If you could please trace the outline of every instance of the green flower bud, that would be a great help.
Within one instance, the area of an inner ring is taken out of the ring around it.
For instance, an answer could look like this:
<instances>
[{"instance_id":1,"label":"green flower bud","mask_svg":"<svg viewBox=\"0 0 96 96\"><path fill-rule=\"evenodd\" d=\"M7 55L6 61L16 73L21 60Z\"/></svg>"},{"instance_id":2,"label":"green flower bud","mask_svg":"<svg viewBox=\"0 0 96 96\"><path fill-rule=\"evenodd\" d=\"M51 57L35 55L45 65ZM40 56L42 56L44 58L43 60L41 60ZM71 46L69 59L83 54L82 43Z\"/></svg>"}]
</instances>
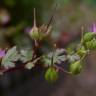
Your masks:
<instances>
[{"instance_id":1,"label":"green flower bud","mask_svg":"<svg viewBox=\"0 0 96 96\"><path fill-rule=\"evenodd\" d=\"M85 53L86 55L86 51L83 45L80 49L78 49L77 53L81 58Z\"/></svg>"},{"instance_id":2,"label":"green flower bud","mask_svg":"<svg viewBox=\"0 0 96 96\"><path fill-rule=\"evenodd\" d=\"M42 32L39 32L39 36L38 40L42 40L45 36L46 35Z\"/></svg>"},{"instance_id":3,"label":"green flower bud","mask_svg":"<svg viewBox=\"0 0 96 96\"><path fill-rule=\"evenodd\" d=\"M58 78L58 73L55 68L52 67L48 68L48 69L45 74L45 79L50 82L53 82L57 80Z\"/></svg>"},{"instance_id":4,"label":"green flower bud","mask_svg":"<svg viewBox=\"0 0 96 96\"><path fill-rule=\"evenodd\" d=\"M30 37L35 40L38 40L39 36L38 28L37 27L33 27L31 31L32 32L29 32Z\"/></svg>"},{"instance_id":5,"label":"green flower bud","mask_svg":"<svg viewBox=\"0 0 96 96\"><path fill-rule=\"evenodd\" d=\"M86 42L87 42L93 39L95 35L95 33L91 32L89 32L85 34L83 38L83 41Z\"/></svg>"},{"instance_id":6,"label":"green flower bud","mask_svg":"<svg viewBox=\"0 0 96 96\"><path fill-rule=\"evenodd\" d=\"M81 62L79 61L77 61L71 64L70 65L69 70L72 74L76 75L80 73L82 68Z\"/></svg>"},{"instance_id":7,"label":"green flower bud","mask_svg":"<svg viewBox=\"0 0 96 96\"><path fill-rule=\"evenodd\" d=\"M35 40L42 40L45 36L43 32L39 32L39 31L36 26L36 28L32 27L34 28L30 31L32 32L29 32L30 37Z\"/></svg>"},{"instance_id":8,"label":"green flower bud","mask_svg":"<svg viewBox=\"0 0 96 96\"><path fill-rule=\"evenodd\" d=\"M96 39L94 37L94 39L90 41L85 43L87 49L93 50L96 49Z\"/></svg>"}]
</instances>

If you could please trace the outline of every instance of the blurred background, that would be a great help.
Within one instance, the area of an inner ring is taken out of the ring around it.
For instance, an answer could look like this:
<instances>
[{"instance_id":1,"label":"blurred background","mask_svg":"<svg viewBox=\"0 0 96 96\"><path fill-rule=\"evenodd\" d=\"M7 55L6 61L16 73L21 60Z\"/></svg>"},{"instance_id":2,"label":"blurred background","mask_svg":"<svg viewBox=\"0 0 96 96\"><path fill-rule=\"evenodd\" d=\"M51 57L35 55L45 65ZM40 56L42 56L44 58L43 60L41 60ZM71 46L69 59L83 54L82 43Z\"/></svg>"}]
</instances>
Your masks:
<instances>
[{"instance_id":1,"label":"blurred background","mask_svg":"<svg viewBox=\"0 0 96 96\"><path fill-rule=\"evenodd\" d=\"M64 48L70 44L73 46L76 42L77 44L81 34L81 27L83 26L85 31L89 31L90 27L96 20L96 0L0 0L0 47L3 48L9 47L14 45L14 44L18 46L20 48L31 48L31 44L30 40L26 34L32 27L33 25L33 9L36 8L36 17L37 25L38 27L42 25L42 24L46 24L48 23L50 18L54 12L55 5L57 4L57 6L53 22L52 23L53 29L52 36L54 40L58 43L58 47L63 48ZM18 70L4 74L3 76L0 76L0 96L96 96L96 90L95 92L96 86L96 59L95 61L96 56L96 52L92 52L92 54L91 55L86 57L84 69L78 76L71 76L65 73L61 72L58 81L52 84L48 83L44 78L44 72L46 71L41 68L37 68L30 70ZM50 45L45 44L48 46Z\"/></svg>"}]
</instances>

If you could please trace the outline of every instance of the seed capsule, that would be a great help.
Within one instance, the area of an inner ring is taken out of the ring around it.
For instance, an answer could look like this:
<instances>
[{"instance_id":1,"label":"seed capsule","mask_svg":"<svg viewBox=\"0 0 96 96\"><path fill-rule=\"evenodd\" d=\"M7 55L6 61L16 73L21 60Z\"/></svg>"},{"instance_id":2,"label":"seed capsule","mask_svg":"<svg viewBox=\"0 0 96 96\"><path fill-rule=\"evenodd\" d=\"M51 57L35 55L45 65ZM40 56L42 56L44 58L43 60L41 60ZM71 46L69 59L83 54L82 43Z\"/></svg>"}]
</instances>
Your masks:
<instances>
[{"instance_id":1,"label":"seed capsule","mask_svg":"<svg viewBox=\"0 0 96 96\"><path fill-rule=\"evenodd\" d=\"M82 66L80 61L77 61L71 64L70 65L69 69L72 74L76 75L80 73L82 68Z\"/></svg>"},{"instance_id":2,"label":"seed capsule","mask_svg":"<svg viewBox=\"0 0 96 96\"><path fill-rule=\"evenodd\" d=\"M83 41L86 42L87 42L93 39L95 35L95 33L91 32L89 32L85 34L83 38Z\"/></svg>"},{"instance_id":3,"label":"seed capsule","mask_svg":"<svg viewBox=\"0 0 96 96\"><path fill-rule=\"evenodd\" d=\"M39 33L38 29L36 25L36 16L35 7L34 10L34 24L32 29L29 33L30 37L35 40L38 40L39 38Z\"/></svg>"},{"instance_id":4,"label":"seed capsule","mask_svg":"<svg viewBox=\"0 0 96 96\"><path fill-rule=\"evenodd\" d=\"M48 68L48 69L45 74L45 79L50 82L53 82L57 80L58 78L58 73L55 68L52 67Z\"/></svg>"},{"instance_id":5,"label":"seed capsule","mask_svg":"<svg viewBox=\"0 0 96 96\"><path fill-rule=\"evenodd\" d=\"M87 49L93 50L96 49L96 39L94 37L94 39L88 42L86 42L86 45Z\"/></svg>"},{"instance_id":6,"label":"seed capsule","mask_svg":"<svg viewBox=\"0 0 96 96\"><path fill-rule=\"evenodd\" d=\"M86 51L83 45L80 49L78 49L77 53L81 58L85 53L86 55Z\"/></svg>"},{"instance_id":7,"label":"seed capsule","mask_svg":"<svg viewBox=\"0 0 96 96\"><path fill-rule=\"evenodd\" d=\"M37 40L39 36L38 29L37 27L33 27L31 31L32 32L29 32L30 37L35 40Z\"/></svg>"}]
</instances>

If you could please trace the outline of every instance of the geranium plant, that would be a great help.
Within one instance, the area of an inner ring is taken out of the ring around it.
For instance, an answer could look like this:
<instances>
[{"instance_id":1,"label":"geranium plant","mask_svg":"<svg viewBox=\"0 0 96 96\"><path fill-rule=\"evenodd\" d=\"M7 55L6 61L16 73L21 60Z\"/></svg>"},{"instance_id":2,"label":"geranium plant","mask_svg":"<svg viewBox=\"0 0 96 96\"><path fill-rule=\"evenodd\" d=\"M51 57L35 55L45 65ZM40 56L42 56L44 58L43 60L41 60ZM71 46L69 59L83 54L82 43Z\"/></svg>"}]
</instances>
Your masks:
<instances>
[{"instance_id":1,"label":"geranium plant","mask_svg":"<svg viewBox=\"0 0 96 96\"><path fill-rule=\"evenodd\" d=\"M39 47L40 49L43 45L42 41L43 43L46 39L50 38L52 30L52 26L50 26L50 24L52 20L53 16L51 18L49 23L38 28L36 24L35 8L34 10L34 24L32 28L27 34L31 39L33 42L33 48L31 49L20 49L19 51L17 46L13 46L12 48L4 49L0 49L0 63L1 61L0 69L0 73L2 74L11 70L15 70L20 68L21 67L25 68L26 69L30 70L36 66L38 66L38 64L42 65L42 67L46 68L45 77L46 80L51 82L56 81L58 77L59 71L65 72L71 75L77 75L81 72L83 65L83 61L87 54L89 54L91 51L96 49L96 25L94 24L93 23L92 32L84 32L82 29L82 36L80 41L78 45L77 43L76 50L71 49L71 51L69 51L70 48L65 49L61 48L58 48L56 43L53 43L52 46L52 51L48 52L50 53L45 53L43 52L39 54ZM66 70L62 67L61 66L62 62L64 62L67 61L69 62L69 65L68 70ZM23 64L19 65L16 64L18 61L22 63Z\"/></svg>"}]
</instances>

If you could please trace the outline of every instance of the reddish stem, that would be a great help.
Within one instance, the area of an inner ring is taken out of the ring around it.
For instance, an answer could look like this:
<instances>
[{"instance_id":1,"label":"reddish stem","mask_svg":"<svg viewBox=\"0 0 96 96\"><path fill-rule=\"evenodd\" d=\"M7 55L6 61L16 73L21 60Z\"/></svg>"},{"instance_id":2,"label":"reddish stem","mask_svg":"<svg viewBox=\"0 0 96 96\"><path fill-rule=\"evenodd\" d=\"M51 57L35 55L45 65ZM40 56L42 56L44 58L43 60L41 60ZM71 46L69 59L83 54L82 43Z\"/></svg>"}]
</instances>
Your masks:
<instances>
[{"instance_id":1,"label":"reddish stem","mask_svg":"<svg viewBox=\"0 0 96 96\"><path fill-rule=\"evenodd\" d=\"M55 65L53 66L58 70L56 71L61 71L68 74L71 74L71 72L69 72L65 70L63 70L65 69L59 66Z\"/></svg>"},{"instance_id":2,"label":"reddish stem","mask_svg":"<svg viewBox=\"0 0 96 96\"><path fill-rule=\"evenodd\" d=\"M4 69L6 68L2 68L1 67L0 72L3 73L14 71L24 69L25 64L22 64L24 65L13 67L15 68Z\"/></svg>"}]
</instances>

